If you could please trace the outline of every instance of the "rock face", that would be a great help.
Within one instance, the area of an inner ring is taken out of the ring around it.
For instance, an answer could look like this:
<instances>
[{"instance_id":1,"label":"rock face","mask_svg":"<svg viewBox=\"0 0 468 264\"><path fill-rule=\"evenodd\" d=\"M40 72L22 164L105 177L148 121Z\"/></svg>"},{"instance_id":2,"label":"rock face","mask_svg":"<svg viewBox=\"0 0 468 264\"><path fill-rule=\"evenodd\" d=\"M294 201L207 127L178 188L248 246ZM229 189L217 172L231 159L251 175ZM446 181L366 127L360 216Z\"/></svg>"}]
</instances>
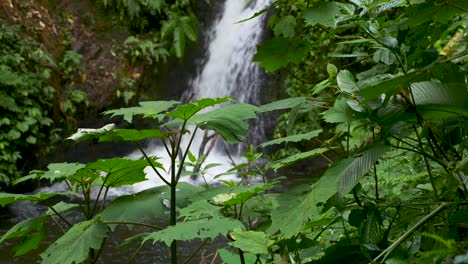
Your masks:
<instances>
[{"instance_id":1,"label":"rock face","mask_svg":"<svg viewBox=\"0 0 468 264\"><path fill-rule=\"evenodd\" d=\"M42 44L44 49L51 54L58 64L63 63L62 67L55 71L50 81L57 93L55 105L56 114L65 115L71 120L77 118L81 119L96 114L104 109L122 104L123 100L119 96L119 90L128 89L136 89L136 87L128 87L129 80L134 83L141 75L142 65L129 65L127 59L122 56L122 43L130 34L128 29L115 23L116 19L106 13L97 1L84 0L80 1L58 0L6 0L0 2L0 19L9 24L21 25L25 34L32 37ZM87 96L86 104L81 105L77 102L75 111L68 111L64 105L70 95L70 90L79 90L84 92ZM71 51L80 56L78 67L71 69L66 68L67 52Z\"/></svg>"}]
</instances>

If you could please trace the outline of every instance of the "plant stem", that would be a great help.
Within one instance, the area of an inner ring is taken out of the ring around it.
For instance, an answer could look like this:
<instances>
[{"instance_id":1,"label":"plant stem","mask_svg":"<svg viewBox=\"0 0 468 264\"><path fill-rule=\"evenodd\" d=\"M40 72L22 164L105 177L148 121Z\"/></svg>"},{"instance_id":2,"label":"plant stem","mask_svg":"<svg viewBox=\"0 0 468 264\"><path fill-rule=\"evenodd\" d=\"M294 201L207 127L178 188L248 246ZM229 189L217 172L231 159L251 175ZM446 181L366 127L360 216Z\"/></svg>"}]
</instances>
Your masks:
<instances>
[{"instance_id":1,"label":"plant stem","mask_svg":"<svg viewBox=\"0 0 468 264\"><path fill-rule=\"evenodd\" d=\"M197 125L193 132L189 142L183 155L181 160L180 161L180 165L178 169L177 174L175 180L176 178L176 185L179 180L180 176L182 172L183 165L187 156L189 152L189 150L192 144L196 133L198 129L198 127ZM180 143L181 139L179 142L179 147L180 145Z\"/></svg>"},{"instance_id":2,"label":"plant stem","mask_svg":"<svg viewBox=\"0 0 468 264\"><path fill-rule=\"evenodd\" d=\"M153 170L164 183L169 186L171 185L160 173L156 168L151 160L147 155L146 153L138 142L135 142L135 143L140 151L144 156L147 161L150 165Z\"/></svg>"},{"instance_id":3,"label":"plant stem","mask_svg":"<svg viewBox=\"0 0 468 264\"><path fill-rule=\"evenodd\" d=\"M134 261L136 257L139 253L140 252L144 245L142 242L140 245L131 257L128 263L128 264L132 264Z\"/></svg>"},{"instance_id":4,"label":"plant stem","mask_svg":"<svg viewBox=\"0 0 468 264\"><path fill-rule=\"evenodd\" d=\"M423 157L425 164L429 177L434 193L435 198L438 202L439 201L439 197L438 192L436 187L434 178L433 177L431 168L426 156L423 155ZM423 150L422 142L418 132L416 128L414 128L416 134L421 150Z\"/></svg>"},{"instance_id":5,"label":"plant stem","mask_svg":"<svg viewBox=\"0 0 468 264\"><path fill-rule=\"evenodd\" d=\"M201 245L182 263L185 264L186 264L190 262L190 259L191 261L201 249L209 240L209 238L205 238L207 239L204 239Z\"/></svg>"},{"instance_id":6,"label":"plant stem","mask_svg":"<svg viewBox=\"0 0 468 264\"><path fill-rule=\"evenodd\" d=\"M382 261L379 263L384 263L385 260L392 251L394 250L405 240L414 232L434 217L447 207L448 207L449 203L444 202L438 207L429 214L427 215L421 219L413 226L386 249L373 260L373 262L377 262L378 260L382 258Z\"/></svg>"},{"instance_id":7,"label":"plant stem","mask_svg":"<svg viewBox=\"0 0 468 264\"><path fill-rule=\"evenodd\" d=\"M378 180L377 171L376 164L374 162L374 172L375 188L375 193L376 201L378 204L379 200L378 184Z\"/></svg>"},{"instance_id":8,"label":"plant stem","mask_svg":"<svg viewBox=\"0 0 468 264\"><path fill-rule=\"evenodd\" d=\"M245 264L245 260L243 252L240 248L239 251L239 252L241 264Z\"/></svg>"},{"instance_id":9,"label":"plant stem","mask_svg":"<svg viewBox=\"0 0 468 264\"><path fill-rule=\"evenodd\" d=\"M48 203L47 204L47 205L56 215L70 227L71 227L74 225L70 222L57 211L53 208L53 206Z\"/></svg>"}]
</instances>

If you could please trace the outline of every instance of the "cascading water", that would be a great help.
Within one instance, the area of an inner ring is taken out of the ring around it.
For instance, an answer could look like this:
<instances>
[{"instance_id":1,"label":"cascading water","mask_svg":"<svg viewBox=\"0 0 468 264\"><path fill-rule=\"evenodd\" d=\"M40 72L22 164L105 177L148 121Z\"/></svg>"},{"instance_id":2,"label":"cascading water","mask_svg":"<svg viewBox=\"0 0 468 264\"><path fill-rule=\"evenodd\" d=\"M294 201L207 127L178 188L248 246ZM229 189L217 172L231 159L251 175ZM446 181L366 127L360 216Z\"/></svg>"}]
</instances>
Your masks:
<instances>
[{"instance_id":1,"label":"cascading water","mask_svg":"<svg viewBox=\"0 0 468 264\"><path fill-rule=\"evenodd\" d=\"M260 41L264 25L264 16L240 23L237 22L250 17L268 5L269 0L246 1L238 0L226 0L222 16L212 26L207 36L208 49L206 62L202 66L200 74L191 81L191 89L185 92L184 97L193 100L209 97L214 98L232 96L236 101L249 103L258 104L260 88L262 79L260 70L256 64L252 62L252 58ZM221 164L208 172L206 176L208 181L214 176L228 170L232 161L239 162L237 156L228 156L223 148L215 148L206 159L205 164ZM149 168L146 175L150 180L133 186L133 191L139 191L162 183ZM149 154L163 158L159 161L166 164L170 164L160 146L151 146ZM191 144L195 154L202 144L203 137L200 133ZM132 157L137 158L142 154L136 153Z\"/></svg>"}]
</instances>

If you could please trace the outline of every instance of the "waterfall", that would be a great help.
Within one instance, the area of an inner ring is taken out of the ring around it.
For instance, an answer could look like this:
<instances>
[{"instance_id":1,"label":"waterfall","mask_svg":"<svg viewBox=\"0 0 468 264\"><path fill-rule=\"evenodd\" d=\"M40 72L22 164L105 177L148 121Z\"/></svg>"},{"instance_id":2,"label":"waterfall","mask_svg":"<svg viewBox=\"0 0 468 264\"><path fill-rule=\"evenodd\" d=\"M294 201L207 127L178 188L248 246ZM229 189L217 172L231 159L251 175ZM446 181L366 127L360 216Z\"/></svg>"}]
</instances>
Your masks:
<instances>
[{"instance_id":1,"label":"waterfall","mask_svg":"<svg viewBox=\"0 0 468 264\"><path fill-rule=\"evenodd\" d=\"M197 77L190 81L190 88L183 96L192 100L208 97L214 98L232 96L236 101L257 104L259 100L259 92L261 84L261 72L257 65L252 62L252 58L260 41L264 25L264 15L241 23L239 21L249 18L269 4L268 0L247 1L237 0L226 0L222 15L214 21L207 34L206 39L208 44L206 58L201 65L201 69ZM219 164L218 166L210 169L206 175L207 181L211 181L213 176L225 172L232 167L232 162L238 163L242 161L237 155L228 155L225 148L215 147L206 159L205 164ZM161 180L157 177L151 169L146 169L148 181L134 185L131 190L126 190L133 192L138 191L162 184ZM166 168L171 163L160 145L149 147L147 151L153 156L161 157L160 161ZM199 132L192 144L192 151L196 156L202 143L203 135ZM141 153L135 152L130 158L141 158ZM190 181L189 177L182 177L182 181Z\"/></svg>"}]
</instances>

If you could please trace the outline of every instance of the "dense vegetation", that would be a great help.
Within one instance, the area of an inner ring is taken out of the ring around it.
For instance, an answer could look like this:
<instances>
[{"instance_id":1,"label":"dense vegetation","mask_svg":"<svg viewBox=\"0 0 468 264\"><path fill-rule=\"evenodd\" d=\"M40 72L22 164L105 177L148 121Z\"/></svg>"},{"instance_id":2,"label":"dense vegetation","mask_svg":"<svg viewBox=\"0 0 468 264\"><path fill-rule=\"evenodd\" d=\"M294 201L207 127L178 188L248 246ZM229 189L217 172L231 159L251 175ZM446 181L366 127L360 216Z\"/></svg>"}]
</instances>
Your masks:
<instances>
[{"instance_id":1,"label":"dense vegetation","mask_svg":"<svg viewBox=\"0 0 468 264\"><path fill-rule=\"evenodd\" d=\"M351 1L347 3L331 1L273 1L272 5L250 19L255 19L269 10L273 13L269 23L274 36L260 45L254 59L268 71L283 71L287 75L284 86L291 97L260 106L237 103L228 98L204 99L185 104L174 101L141 102L138 106L107 111L107 115L122 117L131 124L135 117L151 120L153 127L145 129L117 129L112 123L99 129L79 130L68 139L75 141L133 142L145 158L138 160L119 158L100 160L88 164L70 163L50 164L46 171L34 171L16 182L34 179L65 182L70 190L64 193L42 193L31 195L0 193L0 205L26 200L43 202L54 196L68 195L73 202L47 203L50 209L45 215L20 222L0 239L0 243L9 239L20 239L15 249L18 256L38 247L46 236L45 223L50 220L62 227L64 234L40 255L44 263L97 263L107 238L117 225L140 225L151 229L124 241L124 245L162 242L171 248L172 263L177 263L177 241L202 240L200 248L220 234L232 241L218 255L228 263L468 263L468 200L467 136L468 96L466 74L466 1ZM248 136L248 119L273 111L282 111L275 139L249 149L244 156L246 161L227 172L242 175L239 182L225 182L223 186L196 186L180 182L187 175L202 177L216 164L204 164L205 157L190 148L194 136L202 130L215 132L228 143L239 143ZM331 162L327 171L312 183L282 190L282 178L267 180L267 173L316 156L323 156ZM165 185L118 198L106 205L105 199L110 189L143 181L148 165ZM143 149L140 142L147 138L159 139L170 158L170 165L165 167ZM283 149L265 164L258 162L264 156L261 151L274 145ZM81 211L84 220L74 224L67 217L67 211ZM113 1L120 9L130 3L143 5L162 1ZM163 23L160 30L173 34L174 40L180 39L175 32L179 27ZM154 226L154 219L167 218L166 211L170 211L167 226ZM314 139L321 144L318 148L310 148ZM141 246L127 260L132 263ZM318 113L322 120L315 120Z\"/></svg>"}]
</instances>

